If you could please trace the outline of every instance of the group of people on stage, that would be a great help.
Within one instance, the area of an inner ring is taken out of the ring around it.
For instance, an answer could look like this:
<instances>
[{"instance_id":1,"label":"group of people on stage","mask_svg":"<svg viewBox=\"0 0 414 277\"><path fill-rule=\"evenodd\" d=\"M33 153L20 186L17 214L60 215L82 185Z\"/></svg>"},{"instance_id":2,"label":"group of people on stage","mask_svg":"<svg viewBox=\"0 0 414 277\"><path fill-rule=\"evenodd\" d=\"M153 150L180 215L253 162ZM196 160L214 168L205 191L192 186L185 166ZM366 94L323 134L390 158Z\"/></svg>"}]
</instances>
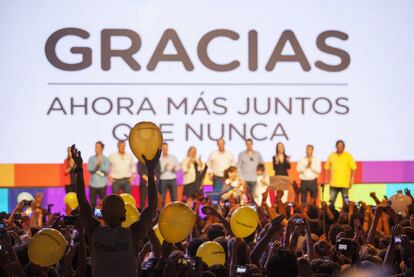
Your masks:
<instances>
[{"instance_id":1,"label":"group of people on stage","mask_svg":"<svg viewBox=\"0 0 414 277\"><path fill-rule=\"evenodd\" d=\"M177 201L177 171L182 170L183 174L183 201L191 201L196 197L200 190L196 185L195 181L203 170L206 165L208 166L208 177L212 182L213 186L212 201L227 200L234 200L238 203L245 203L246 193L251 193L257 203L260 203L264 192L272 187L269 176L266 172L262 155L253 148L253 139L245 140L246 149L239 153L237 161L231 152L226 149L224 139L217 139L217 149L210 154L206 163L198 156L196 147L190 146L184 159L180 164L175 155L170 154L168 143L163 143L161 156L156 168L156 182L164 204L168 190L172 201ZM90 195L91 205L96 206L97 197L102 200L105 196L107 181L112 183L112 193L130 193L133 181L138 173L140 180L140 209L144 207L147 193L148 173L145 164L139 162L136 166L133 156L125 151L125 141L117 141L118 151L107 157L103 154L104 144L99 140L95 145L95 155L89 158L87 168L90 174ZM345 151L345 142L339 139L336 143L336 151L329 156L325 165L325 183L330 185L330 201L334 203L340 191L344 200L348 196L348 191L355 179L356 164L351 154ZM318 189L318 179L322 171L321 161L313 155L314 149L313 145L306 145L306 155L297 162L296 170L301 181L299 186L294 182L295 191L300 194L302 203L306 203L309 194L311 201L316 200ZM280 142L276 146L276 152L272 159L273 169L279 181L290 183L289 172L291 168L290 158L286 153L284 144ZM74 191L74 165L71 155L70 148L68 148L68 156L64 163L65 173L67 180L66 191Z\"/></svg>"}]
</instances>

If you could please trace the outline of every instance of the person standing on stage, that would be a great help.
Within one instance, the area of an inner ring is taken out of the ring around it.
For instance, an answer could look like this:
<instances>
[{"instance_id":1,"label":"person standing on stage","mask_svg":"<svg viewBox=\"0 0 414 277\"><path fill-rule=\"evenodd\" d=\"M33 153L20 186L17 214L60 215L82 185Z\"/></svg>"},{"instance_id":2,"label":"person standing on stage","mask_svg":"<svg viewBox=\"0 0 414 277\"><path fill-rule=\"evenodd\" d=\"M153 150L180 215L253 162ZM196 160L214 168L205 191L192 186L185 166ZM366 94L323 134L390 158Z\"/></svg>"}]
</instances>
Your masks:
<instances>
[{"instance_id":1,"label":"person standing on stage","mask_svg":"<svg viewBox=\"0 0 414 277\"><path fill-rule=\"evenodd\" d=\"M145 164L139 161L138 164L138 173L140 177L139 192L140 190L140 206L139 206L141 210L145 208L146 197L148 192L148 170ZM159 161L155 168L154 175L154 179L155 183L159 183L160 171L160 164Z\"/></svg>"},{"instance_id":2,"label":"person standing on stage","mask_svg":"<svg viewBox=\"0 0 414 277\"><path fill-rule=\"evenodd\" d=\"M217 194L221 193L223 186L223 181L224 171L228 169L230 166L235 165L234 157L232 153L226 150L225 149L225 140L221 138L217 140L218 151L216 150L210 154L207 163L209 176L213 183L213 192L215 193L212 198L213 200L217 200L221 197Z\"/></svg>"},{"instance_id":3,"label":"person standing on stage","mask_svg":"<svg viewBox=\"0 0 414 277\"><path fill-rule=\"evenodd\" d=\"M73 192L75 192L75 184L76 178L74 170L75 168L75 164L72 158L71 149L71 147L68 147L67 152L67 157L64 161L63 167L64 171L64 179L65 189L66 193Z\"/></svg>"},{"instance_id":4,"label":"person standing on stage","mask_svg":"<svg viewBox=\"0 0 414 277\"><path fill-rule=\"evenodd\" d=\"M136 172L136 168L134 162L134 160L131 154L125 152L125 141L120 140L117 145L118 147L118 152L111 154L109 158L111 166L111 171L110 180L112 184L112 192L117 194L122 192L127 193L131 193L131 185L135 177Z\"/></svg>"},{"instance_id":5,"label":"person standing on stage","mask_svg":"<svg viewBox=\"0 0 414 277\"><path fill-rule=\"evenodd\" d=\"M196 198L200 189L197 184L197 180L206 165L201 161L201 157L197 157L197 151L196 147L192 146L187 150L187 157L183 160L182 165L182 169L184 174L183 179L184 190L183 191L183 200L189 203L195 198Z\"/></svg>"},{"instance_id":6,"label":"person standing on stage","mask_svg":"<svg viewBox=\"0 0 414 277\"><path fill-rule=\"evenodd\" d=\"M285 150L284 144L280 142L276 145L276 154L273 158L273 167L276 176L288 176L288 171L291 167L290 161L290 157L286 155Z\"/></svg>"},{"instance_id":7,"label":"person standing on stage","mask_svg":"<svg viewBox=\"0 0 414 277\"><path fill-rule=\"evenodd\" d=\"M253 140L249 138L245 142L246 146L246 150L240 153L238 157L237 165L240 177L242 179L246 182L247 187L253 195L255 191L255 187L257 180L257 173L256 173L258 165L263 163L262 155L258 152L253 150Z\"/></svg>"},{"instance_id":8,"label":"person standing on stage","mask_svg":"<svg viewBox=\"0 0 414 277\"><path fill-rule=\"evenodd\" d=\"M88 160L88 164L87 168L90 174L90 200L92 207L96 207L96 196L98 195L101 201L103 200L106 194L106 188L107 176L109 171L110 163L108 158L103 155L104 145L101 141L97 141L95 145L95 155Z\"/></svg>"},{"instance_id":9,"label":"person standing on stage","mask_svg":"<svg viewBox=\"0 0 414 277\"><path fill-rule=\"evenodd\" d=\"M316 199L317 193L317 179L321 171L321 161L313 156L313 152L314 148L313 145L306 145L306 156L298 161L296 169L299 175L301 182L301 186L300 188L302 204L303 206L306 202L308 193L309 192L313 204Z\"/></svg>"},{"instance_id":10,"label":"person standing on stage","mask_svg":"<svg viewBox=\"0 0 414 277\"><path fill-rule=\"evenodd\" d=\"M283 191L284 199L278 199L282 201L287 201L288 193L288 189L286 189L286 186L288 186L290 182L290 178L288 172L288 171L291 167L290 161L290 157L285 153L285 148L283 143L279 142L276 146L276 155L272 157L273 168L275 173L275 176L278 176L279 182L283 183L285 188ZM295 191L295 201L300 201L297 199L299 196L298 188L295 189L295 186L292 187ZM281 203L277 203L278 206Z\"/></svg>"},{"instance_id":11,"label":"person standing on stage","mask_svg":"<svg viewBox=\"0 0 414 277\"><path fill-rule=\"evenodd\" d=\"M177 158L173 155L169 155L169 148L167 143L163 143L162 148L162 154L160 158L160 184L163 206L165 203L166 193L168 189L170 193L171 201L173 202L177 200L177 190L176 177L176 173L179 168L179 164Z\"/></svg>"},{"instance_id":12,"label":"person standing on stage","mask_svg":"<svg viewBox=\"0 0 414 277\"><path fill-rule=\"evenodd\" d=\"M345 151L345 142L339 139L336 143L336 152L334 152L329 156L327 161L325 165L325 183L330 185L330 200L333 205L336 200L338 193L341 192L343 200L348 196L348 192L350 187L354 184L355 178L355 172L357 168L356 163L353 158L352 155Z\"/></svg>"}]
</instances>

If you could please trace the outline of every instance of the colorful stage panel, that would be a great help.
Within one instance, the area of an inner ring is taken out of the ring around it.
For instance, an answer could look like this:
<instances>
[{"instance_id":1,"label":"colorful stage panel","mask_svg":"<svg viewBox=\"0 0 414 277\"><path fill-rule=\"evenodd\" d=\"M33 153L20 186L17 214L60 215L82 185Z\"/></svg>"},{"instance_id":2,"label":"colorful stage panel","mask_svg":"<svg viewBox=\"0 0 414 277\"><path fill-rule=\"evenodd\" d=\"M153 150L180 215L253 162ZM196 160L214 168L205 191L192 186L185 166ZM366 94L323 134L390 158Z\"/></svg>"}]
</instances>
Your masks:
<instances>
[{"instance_id":1,"label":"colorful stage panel","mask_svg":"<svg viewBox=\"0 0 414 277\"><path fill-rule=\"evenodd\" d=\"M386 161L382 162L364 162L364 169L362 172L362 183L373 183L377 182L392 183L400 183L405 182L410 183L414 182L414 161Z\"/></svg>"},{"instance_id":2,"label":"colorful stage panel","mask_svg":"<svg viewBox=\"0 0 414 277\"><path fill-rule=\"evenodd\" d=\"M15 168L14 164L0 164L0 187L10 187L14 186L15 182Z\"/></svg>"},{"instance_id":3,"label":"colorful stage panel","mask_svg":"<svg viewBox=\"0 0 414 277\"><path fill-rule=\"evenodd\" d=\"M15 164L15 187L44 187L57 186L57 184L60 184L60 164Z\"/></svg>"}]
</instances>

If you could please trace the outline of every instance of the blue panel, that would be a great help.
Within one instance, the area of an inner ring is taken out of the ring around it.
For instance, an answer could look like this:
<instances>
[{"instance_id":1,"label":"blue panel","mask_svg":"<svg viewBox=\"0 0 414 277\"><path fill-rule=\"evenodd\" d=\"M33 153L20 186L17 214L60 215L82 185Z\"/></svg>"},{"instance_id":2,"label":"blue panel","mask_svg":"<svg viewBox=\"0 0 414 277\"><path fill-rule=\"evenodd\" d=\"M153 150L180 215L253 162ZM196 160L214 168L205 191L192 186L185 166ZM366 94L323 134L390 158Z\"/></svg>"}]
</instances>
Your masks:
<instances>
[{"instance_id":1,"label":"blue panel","mask_svg":"<svg viewBox=\"0 0 414 277\"><path fill-rule=\"evenodd\" d=\"M0 188L0 212L9 212L8 209L8 188Z\"/></svg>"},{"instance_id":2,"label":"blue panel","mask_svg":"<svg viewBox=\"0 0 414 277\"><path fill-rule=\"evenodd\" d=\"M396 194L397 191L400 190L404 191L406 187L407 188L410 189L412 194L414 194L414 184L412 183L405 183L407 184L401 183L397 183L399 184L387 184L387 196L390 197L395 194Z\"/></svg>"}]
</instances>

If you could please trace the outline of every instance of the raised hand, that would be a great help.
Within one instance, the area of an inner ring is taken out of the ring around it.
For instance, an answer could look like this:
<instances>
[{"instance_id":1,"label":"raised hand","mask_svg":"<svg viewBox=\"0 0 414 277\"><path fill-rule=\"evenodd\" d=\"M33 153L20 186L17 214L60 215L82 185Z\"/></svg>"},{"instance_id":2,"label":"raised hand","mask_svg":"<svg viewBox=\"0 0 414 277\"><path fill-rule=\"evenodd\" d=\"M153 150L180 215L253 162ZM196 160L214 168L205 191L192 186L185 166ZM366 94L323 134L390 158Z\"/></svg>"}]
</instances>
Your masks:
<instances>
[{"instance_id":1,"label":"raised hand","mask_svg":"<svg viewBox=\"0 0 414 277\"><path fill-rule=\"evenodd\" d=\"M156 167L157 167L162 151L161 149L158 149L156 154L155 155L153 159L149 160L144 156L146 155L142 155L145 162L146 168L147 166L148 172L149 174L154 175Z\"/></svg>"},{"instance_id":2,"label":"raised hand","mask_svg":"<svg viewBox=\"0 0 414 277\"><path fill-rule=\"evenodd\" d=\"M396 224L396 225L392 227L391 234L391 235L393 238L401 236L402 232L402 229L400 225L398 224Z\"/></svg>"},{"instance_id":3,"label":"raised hand","mask_svg":"<svg viewBox=\"0 0 414 277\"><path fill-rule=\"evenodd\" d=\"M203 206L202 208L202 212L207 215L213 216L217 216L218 214L218 213L213 207L209 206Z\"/></svg>"},{"instance_id":4,"label":"raised hand","mask_svg":"<svg viewBox=\"0 0 414 277\"><path fill-rule=\"evenodd\" d=\"M77 169L78 168L82 168L83 162L83 160L81 156L81 152L77 150L74 143L71 147L72 158L75 163Z\"/></svg>"},{"instance_id":5,"label":"raised hand","mask_svg":"<svg viewBox=\"0 0 414 277\"><path fill-rule=\"evenodd\" d=\"M200 184L201 186L201 183L204 179L206 175L208 168L207 163L204 167L204 168L198 177L197 181L196 179L197 184Z\"/></svg>"}]
</instances>

